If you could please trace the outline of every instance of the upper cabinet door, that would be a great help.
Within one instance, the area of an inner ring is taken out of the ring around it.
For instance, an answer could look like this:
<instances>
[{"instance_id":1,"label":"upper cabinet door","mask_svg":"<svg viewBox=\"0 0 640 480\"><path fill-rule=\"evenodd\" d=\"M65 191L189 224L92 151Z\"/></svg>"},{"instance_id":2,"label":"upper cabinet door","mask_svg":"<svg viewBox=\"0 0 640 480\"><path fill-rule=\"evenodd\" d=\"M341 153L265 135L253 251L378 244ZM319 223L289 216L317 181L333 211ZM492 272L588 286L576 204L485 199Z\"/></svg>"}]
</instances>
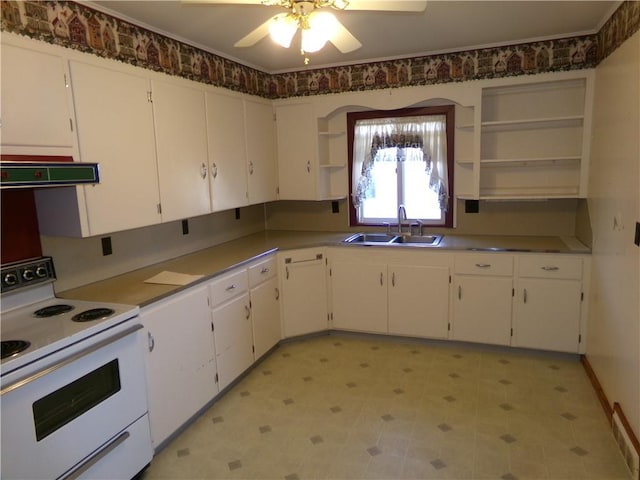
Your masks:
<instances>
[{"instance_id":1,"label":"upper cabinet door","mask_svg":"<svg viewBox=\"0 0 640 480\"><path fill-rule=\"evenodd\" d=\"M276 137L275 124L272 105L268 102L250 99L244 99L245 127L247 157L249 203L254 204L277 200L278 174L276 152Z\"/></svg>"},{"instance_id":2,"label":"upper cabinet door","mask_svg":"<svg viewBox=\"0 0 640 480\"><path fill-rule=\"evenodd\" d=\"M181 83L171 83L153 80L152 85L153 108L155 121L159 185L162 210L162 220L166 222L206 214L211 212L208 177L208 161L206 119L204 91Z\"/></svg>"},{"instance_id":3,"label":"upper cabinet door","mask_svg":"<svg viewBox=\"0 0 640 480\"><path fill-rule=\"evenodd\" d=\"M309 104L290 104L276 106L277 139L279 182L279 198L283 200L317 200L317 126L314 122L313 115L313 106Z\"/></svg>"},{"instance_id":4,"label":"upper cabinet door","mask_svg":"<svg viewBox=\"0 0 640 480\"><path fill-rule=\"evenodd\" d=\"M100 184L84 187L89 220L90 236L160 223L159 200L152 107L149 97L149 82L145 76L127 73L123 70L114 70L71 60L70 67L73 86L73 94L78 126L78 136L81 161L100 163Z\"/></svg>"},{"instance_id":5,"label":"upper cabinet door","mask_svg":"<svg viewBox=\"0 0 640 480\"><path fill-rule=\"evenodd\" d=\"M75 143L72 128L72 112L68 90L65 62L61 57L3 43L1 60L2 78L1 101L2 129L2 154L73 155Z\"/></svg>"},{"instance_id":6,"label":"upper cabinet door","mask_svg":"<svg viewBox=\"0 0 640 480\"><path fill-rule=\"evenodd\" d=\"M212 211L219 211L248 205L247 181L247 163L244 127L244 113L242 100L240 96L223 94L211 91L206 91L206 112L210 169L209 173L210 177L212 205Z\"/></svg>"}]
</instances>

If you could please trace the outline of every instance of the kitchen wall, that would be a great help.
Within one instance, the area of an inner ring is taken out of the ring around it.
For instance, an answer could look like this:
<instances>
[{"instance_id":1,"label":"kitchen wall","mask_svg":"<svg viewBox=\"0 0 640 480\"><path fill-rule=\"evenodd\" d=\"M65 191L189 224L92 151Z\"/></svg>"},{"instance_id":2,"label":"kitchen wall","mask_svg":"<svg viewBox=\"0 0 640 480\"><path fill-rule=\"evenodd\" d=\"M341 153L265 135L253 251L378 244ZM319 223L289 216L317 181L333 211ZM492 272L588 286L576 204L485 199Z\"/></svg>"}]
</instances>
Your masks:
<instances>
[{"instance_id":1,"label":"kitchen wall","mask_svg":"<svg viewBox=\"0 0 640 480\"><path fill-rule=\"evenodd\" d=\"M631 37L597 67L589 191L589 208L593 235L591 295L589 306L590 310L588 329L587 357L595 372L609 401L619 403L629 420L636 436L640 438L640 247L633 244L635 223L640 220L640 31Z\"/></svg>"},{"instance_id":2,"label":"kitchen wall","mask_svg":"<svg viewBox=\"0 0 640 480\"><path fill-rule=\"evenodd\" d=\"M235 239L247 235L264 230L264 205L256 205L240 209L240 218L236 219L235 210L226 211L189 219L189 234L183 236L182 223L178 221L110 234L113 253L104 257L102 253L102 240L105 236L85 238L74 238L41 236L41 241L43 254L53 256L58 279L54 284L55 290L59 292L104 279Z\"/></svg>"},{"instance_id":3,"label":"kitchen wall","mask_svg":"<svg viewBox=\"0 0 640 480\"><path fill-rule=\"evenodd\" d=\"M549 235L572 236L576 235L576 222L578 210L581 201L573 199L526 202L497 202L481 201L479 213L464 213L464 201L457 201L457 226L453 233L460 234L538 235ZM339 202L339 213L332 213L332 202L275 202L267 205L266 212L267 229L284 230L303 230L307 231L322 230L336 231L355 230L363 230L362 227L349 228L349 216L347 199ZM452 230L434 229L428 231L446 233ZM588 243L591 239L584 239L583 242ZM380 227L369 229L380 230ZM580 217L584 225L584 218Z\"/></svg>"}]
</instances>

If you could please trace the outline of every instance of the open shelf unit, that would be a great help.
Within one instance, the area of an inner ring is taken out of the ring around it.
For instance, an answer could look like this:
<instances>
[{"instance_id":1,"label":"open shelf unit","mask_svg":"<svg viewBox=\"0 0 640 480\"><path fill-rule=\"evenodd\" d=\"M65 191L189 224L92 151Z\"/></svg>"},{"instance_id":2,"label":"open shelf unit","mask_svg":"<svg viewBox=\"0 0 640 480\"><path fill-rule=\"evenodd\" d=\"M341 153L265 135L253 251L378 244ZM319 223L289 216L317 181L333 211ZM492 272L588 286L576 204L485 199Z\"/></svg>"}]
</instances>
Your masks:
<instances>
[{"instance_id":1,"label":"open shelf unit","mask_svg":"<svg viewBox=\"0 0 640 480\"><path fill-rule=\"evenodd\" d=\"M346 114L342 113L323 118L318 118L317 123L318 145L319 187L319 194L322 199L333 200L345 198L348 194L347 171L347 146L346 123Z\"/></svg>"},{"instance_id":2,"label":"open shelf unit","mask_svg":"<svg viewBox=\"0 0 640 480\"><path fill-rule=\"evenodd\" d=\"M527 83L507 84L483 88L481 104L479 178L478 199L510 199L577 198L586 196L587 171L588 162L592 79L587 72L570 78Z\"/></svg>"}]
</instances>

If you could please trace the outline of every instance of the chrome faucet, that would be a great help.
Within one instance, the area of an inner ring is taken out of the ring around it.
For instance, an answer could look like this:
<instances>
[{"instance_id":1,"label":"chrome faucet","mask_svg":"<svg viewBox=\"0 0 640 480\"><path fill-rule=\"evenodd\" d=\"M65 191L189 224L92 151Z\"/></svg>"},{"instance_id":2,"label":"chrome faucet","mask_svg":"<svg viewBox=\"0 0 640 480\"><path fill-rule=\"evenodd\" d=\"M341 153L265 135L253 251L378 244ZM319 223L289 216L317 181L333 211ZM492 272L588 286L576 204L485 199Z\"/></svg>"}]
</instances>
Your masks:
<instances>
[{"instance_id":1,"label":"chrome faucet","mask_svg":"<svg viewBox=\"0 0 640 480\"><path fill-rule=\"evenodd\" d=\"M402 234L402 222L403 220L407 220L407 216L405 206L401 203L398 208L398 234Z\"/></svg>"}]
</instances>

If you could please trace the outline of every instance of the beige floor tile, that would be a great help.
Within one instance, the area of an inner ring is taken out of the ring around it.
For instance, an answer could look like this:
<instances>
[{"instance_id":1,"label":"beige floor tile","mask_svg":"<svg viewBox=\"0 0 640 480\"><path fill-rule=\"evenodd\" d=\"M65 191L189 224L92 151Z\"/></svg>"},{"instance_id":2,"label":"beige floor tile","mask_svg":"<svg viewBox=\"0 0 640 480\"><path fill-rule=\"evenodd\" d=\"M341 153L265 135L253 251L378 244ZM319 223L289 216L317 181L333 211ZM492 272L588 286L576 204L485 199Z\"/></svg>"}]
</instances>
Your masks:
<instances>
[{"instance_id":1,"label":"beige floor tile","mask_svg":"<svg viewBox=\"0 0 640 480\"><path fill-rule=\"evenodd\" d=\"M577 357L443 342L429 342L350 335L328 335L283 344L244 377L202 415L155 456L142 479L291 479L452 479L563 480L568 479L629 480L629 476L596 397Z\"/></svg>"}]
</instances>

